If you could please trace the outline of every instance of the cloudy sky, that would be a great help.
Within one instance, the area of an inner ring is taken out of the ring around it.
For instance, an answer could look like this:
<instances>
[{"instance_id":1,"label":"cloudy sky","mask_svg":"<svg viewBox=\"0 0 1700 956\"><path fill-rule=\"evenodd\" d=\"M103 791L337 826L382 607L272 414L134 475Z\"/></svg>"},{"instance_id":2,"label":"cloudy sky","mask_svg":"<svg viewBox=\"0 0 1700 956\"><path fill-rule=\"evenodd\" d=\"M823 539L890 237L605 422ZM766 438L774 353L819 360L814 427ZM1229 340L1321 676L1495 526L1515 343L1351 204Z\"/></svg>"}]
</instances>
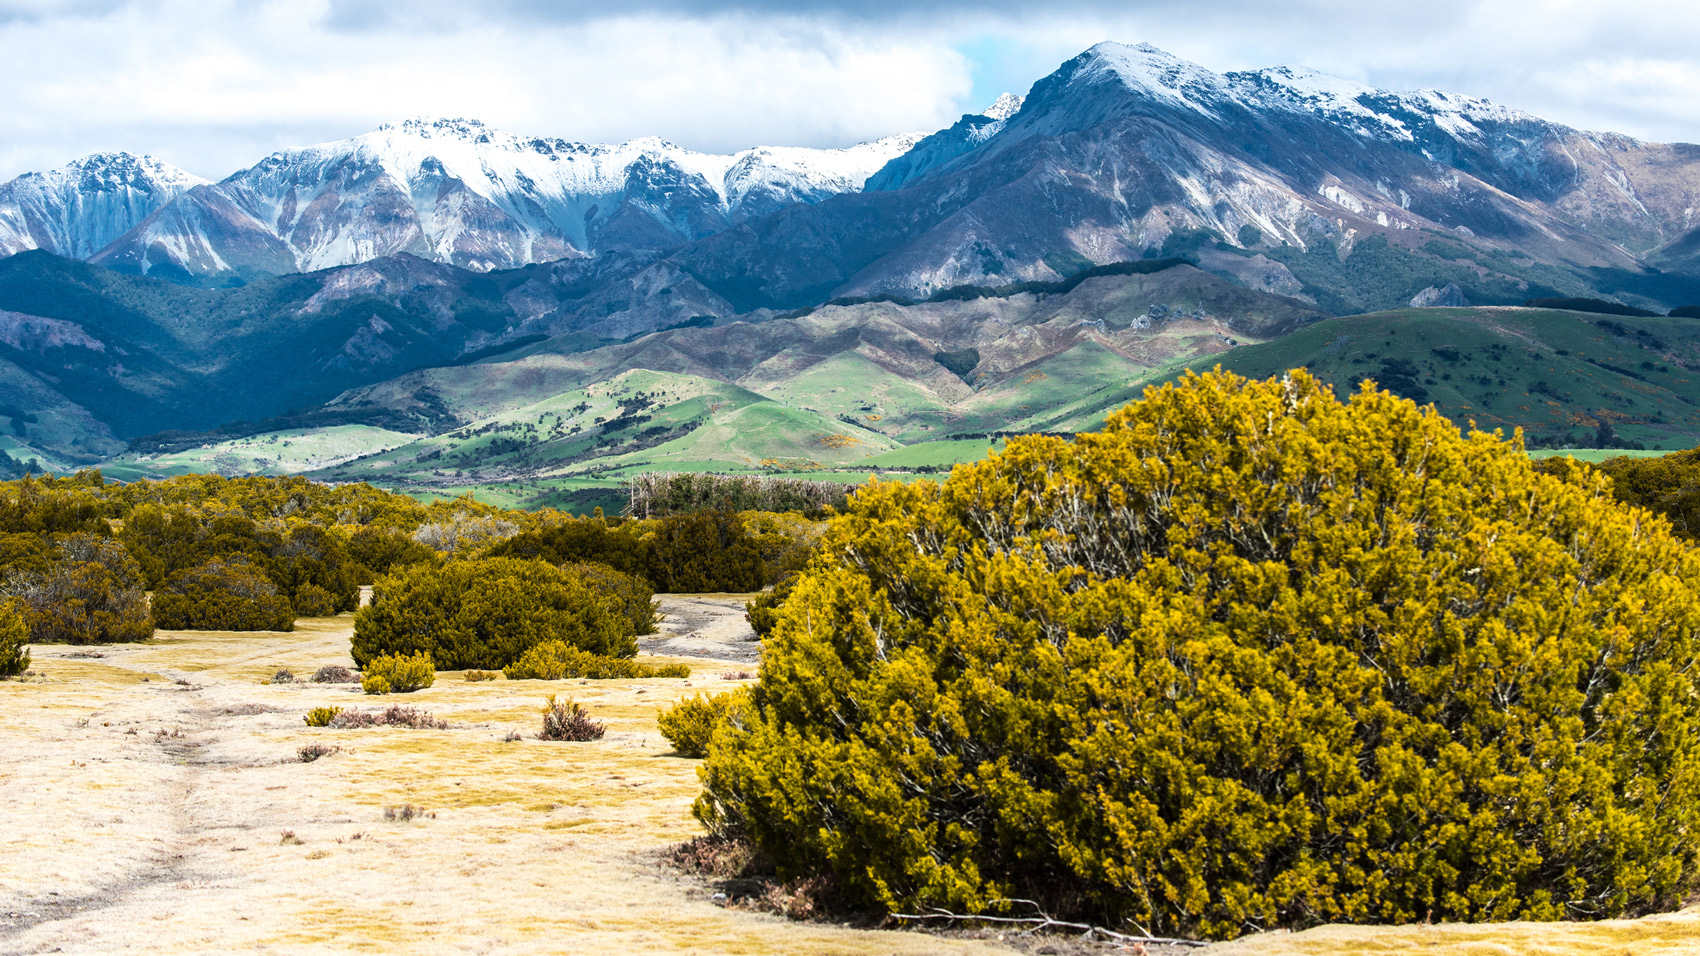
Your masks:
<instances>
[{"instance_id":1,"label":"cloudy sky","mask_svg":"<svg viewBox=\"0 0 1700 956\"><path fill-rule=\"evenodd\" d=\"M1396 90L1431 86L1481 95L1567 123L1667 141L1700 142L1700 6L1688 0L1428 0L1421 4L1356 0L1044 0L802 2L774 0L485 0L472 4L438 0L0 0L0 63L5 63L0 180L97 150L145 151L204 176L218 179L276 149L356 135L386 121L417 115L471 116L516 132L603 143L654 134L697 149L727 151L758 144L844 145L901 131L937 129L1007 89L1018 92L1098 40L1147 41L1218 71L1297 63Z\"/></svg>"}]
</instances>

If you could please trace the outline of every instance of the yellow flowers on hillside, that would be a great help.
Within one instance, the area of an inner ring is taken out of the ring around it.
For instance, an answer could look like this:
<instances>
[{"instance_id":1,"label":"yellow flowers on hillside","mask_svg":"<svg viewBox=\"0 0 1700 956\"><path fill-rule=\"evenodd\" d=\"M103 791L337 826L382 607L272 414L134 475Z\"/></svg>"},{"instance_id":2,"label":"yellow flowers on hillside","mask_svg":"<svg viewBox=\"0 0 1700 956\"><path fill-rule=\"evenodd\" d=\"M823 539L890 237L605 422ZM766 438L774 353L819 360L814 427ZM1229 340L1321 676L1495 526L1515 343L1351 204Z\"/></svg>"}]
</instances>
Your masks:
<instances>
[{"instance_id":1,"label":"yellow flowers on hillside","mask_svg":"<svg viewBox=\"0 0 1700 956\"><path fill-rule=\"evenodd\" d=\"M709 745L698 815L715 830L752 839L788 879L824 875L851 899L895 911L996 912L1012 899L1037 901L1046 912L1165 935L1226 936L1327 922L1591 918L1674 907L1695 890L1700 829L1700 557L1657 516L1616 502L1591 472L1541 475L1513 442L1459 431L1431 410L1368 388L1343 403L1304 372L1259 382L1216 371L1150 391L1092 435L1013 438L1004 451L937 484L870 484L834 522L767 639L760 682Z\"/></svg>"}]
</instances>

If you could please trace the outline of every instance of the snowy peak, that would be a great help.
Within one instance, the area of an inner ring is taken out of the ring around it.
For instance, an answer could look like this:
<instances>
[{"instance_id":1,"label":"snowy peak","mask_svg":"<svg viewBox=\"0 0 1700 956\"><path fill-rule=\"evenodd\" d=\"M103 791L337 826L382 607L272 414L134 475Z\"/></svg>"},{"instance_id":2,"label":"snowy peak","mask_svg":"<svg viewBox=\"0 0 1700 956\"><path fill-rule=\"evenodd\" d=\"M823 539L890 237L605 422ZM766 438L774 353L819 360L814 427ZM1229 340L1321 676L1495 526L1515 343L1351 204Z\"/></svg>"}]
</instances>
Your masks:
<instances>
[{"instance_id":1,"label":"snowy peak","mask_svg":"<svg viewBox=\"0 0 1700 956\"><path fill-rule=\"evenodd\" d=\"M995 99L992 105L980 114L996 121L1006 121L1020 111L1025 98L1009 92L1005 92Z\"/></svg>"},{"instance_id":2,"label":"snowy peak","mask_svg":"<svg viewBox=\"0 0 1700 956\"><path fill-rule=\"evenodd\" d=\"M70 257L87 258L138 224L157 209L205 180L150 157L121 152L102 152L78 159L56 169L26 174L0 186L0 256L37 248Z\"/></svg>"},{"instance_id":3,"label":"snowy peak","mask_svg":"<svg viewBox=\"0 0 1700 956\"><path fill-rule=\"evenodd\" d=\"M1132 46L1105 41L1092 47L1078 58L1074 78L1075 83L1113 78L1132 91L1149 95L1205 114L1214 114L1216 102L1228 95L1228 79L1223 76L1145 43Z\"/></svg>"},{"instance_id":4,"label":"snowy peak","mask_svg":"<svg viewBox=\"0 0 1700 956\"><path fill-rule=\"evenodd\" d=\"M497 269L621 249L662 249L718 232L732 224L798 202L810 203L860 189L868 176L921 140L921 134L905 134L841 149L759 147L728 155L696 152L652 135L619 144L587 144L556 138L520 137L467 118L415 117L344 140L278 152L151 219L96 260L109 266L146 272L162 262L191 273L309 271L405 253L473 269Z\"/></svg>"},{"instance_id":5,"label":"snowy peak","mask_svg":"<svg viewBox=\"0 0 1700 956\"><path fill-rule=\"evenodd\" d=\"M111 190L126 188L149 191L172 190L180 192L209 181L146 155L139 156L125 152L99 152L73 161L58 169L35 175L64 187L73 186L84 191Z\"/></svg>"}]
</instances>

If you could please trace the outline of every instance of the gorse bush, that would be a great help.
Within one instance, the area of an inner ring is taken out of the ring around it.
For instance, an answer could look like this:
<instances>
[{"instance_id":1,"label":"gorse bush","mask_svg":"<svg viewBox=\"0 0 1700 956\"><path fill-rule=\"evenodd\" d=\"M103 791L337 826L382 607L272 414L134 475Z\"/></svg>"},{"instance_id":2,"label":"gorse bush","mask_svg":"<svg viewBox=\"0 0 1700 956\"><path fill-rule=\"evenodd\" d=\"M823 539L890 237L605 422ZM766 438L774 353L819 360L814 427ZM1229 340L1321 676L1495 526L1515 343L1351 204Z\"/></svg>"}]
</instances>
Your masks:
<instances>
[{"instance_id":1,"label":"gorse bush","mask_svg":"<svg viewBox=\"0 0 1700 956\"><path fill-rule=\"evenodd\" d=\"M30 667L29 638L29 628L24 619L25 610L21 602L14 598L0 602L0 678L22 675Z\"/></svg>"},{"instance_id":2,"label":"gorse bush","mask_svg":"<svg viewBox=\"0 0 1700 956\"><path fill-rule=\"evenodd\" d=\"M307 727L328 727L336 717L343 712L343 708L331 706L314 708L305 715L304 720Z\"/></svg>"},{"instance_id":3,"label":"gorse bush","mask_svg":"<svg viewBox=\"0 0 1700 956\"><path fill-rule=\"evenodd\" d=\"M648 579L651 546L643 537L641 523L633 521L619 522L613 525L599 518L565 520L534 531L521 533L503 541L486 552L489 556L538 559L554 565L593 563L605 565L621 573Z\"/></svg>"},{"instance_id":4,"label":"gorse bush","mask_svg":"<svg viewBox=\"0 0 1700 956\"><path fill-rule=\"evenodd\" d=\"M154 595L152 606L153 624L168 630L293 631L295 611L290 601L261 569L240 554L226 558L213 558L204 565L172 574Z\"/></svg>"},{"instance_id":5,"label":"gorse bush","mask_svg":"<svg viewBox=\"0 0 1700 956\"><path fill-rule=\"evenodd\" d=\"M684 678L690 677L690 668L683 664L648 665L629 659L593 654L560 641L546 641L529 649L518 661L504 668L503 673L508 680L556 680L573 678L596 679Z\"/></svg>"},{"instance_id":6,"label":"gorse bush","mask_svg":"<svg viewBox=\"0 0 1700 956\"><path fill-rule=\"evenodd\" d=\"M1107 926L1141 926L1160 934L1221 936L1327 922L1592 918L1676 907L1700 886L1700 554L1674 537L1664 520L1612 500L1605 482L1580 471L1571 480L1538 474L1517 444L1458 430L1431 410L1368 388L1343 404L1304 372L1260 383L1218 372L1157 389L1076 441L1030 436L939 484L872 484L859 492L782 609L748 702L712 736L697 813L717 833L750 837L788 880L829 877L854 901L891 910L985 912L1018 898Z\"/></svg>"},{"instance_id":7,"label":"gorse bush","mask_svg":"<svg viewBox=\"0 0 1700 956\"><path fill-rule=\"evenodd\" d=\"M786 571L801 567L819 534L819 525L791 515L740 514L720 511L702 511L649 521L620 520L612 523L601 518L567 519L508 539L484 552L491 557L533 558L559 565L586 563L604 564L621 573L643 579L655 593L674 593L716 591L743 592L756 590Z\"/></svg>"},{"instance_id":8,"label":"gorse bush","mask_svg":"<svg viewBox=\"0 0 1700 956\"><path fill-rule=\"evenodd\" d=\"M559 568L538 561L496 558L412 566L374 586L371 603L355 616L352 655L364 670L366 662L382 654L428 653L442 670L499 669L519 659L528 649L546 640L561 640L596 655L634 657L637 647L631 624L618 600L604 592L587 586Z\"/></svg>"},{"instance_id":9,"label":"gorse bush","mask_svg":"<svg viewBox=\"0 0 1700 956\"><path fill-rule=\"evenodd\" d=\"M765 638L776 626L779 616L778 611L795 587L798 576L794 573L781 578L773 587L745 604L747 620L758 638Z\"/></svg>"},{"instance_id":10,"label":"gorse bush","mask_svg":"<svg viewBox=\"0 0 1700 956\"><path fill-rule=\"evenodd\" d=\"M409 693L434 685L435 669L431 656L427 653L419 653L411 656L383 655L371 659L363 666L362 689L368 694Z\"/></svg>"},{"instance_id":11,"label":"gorse bush","mask_svg":"<svg viewBox=\"0 0 1700 956\"><path fill-rule=\"evenodd\" d=\"M665 739L674 746L676 752L685 757L698 758L705 756L714 731L738 703L743 694L736 691L712 695L698 695L681 700L672 707L659 713L659 729Z\"/></svg>"},{"instance_id":12,"label":"gorse bush","mask_svg":"<svg viewBox=\"0 0 1700 956\"><path fill-rule=\"evenodd\" d=\"M1700 449L1693 449L1651 458L1620 457L1608 459L1597 466L1598 470L1611 478L1613 495L1620 500L1646 508L1667 518L1676 532L1690 541L1700 539ZM1546 469L1562 468L1573 463L1571 459L1559 458L1542 463Z\"/></svg>"}]
</instances>

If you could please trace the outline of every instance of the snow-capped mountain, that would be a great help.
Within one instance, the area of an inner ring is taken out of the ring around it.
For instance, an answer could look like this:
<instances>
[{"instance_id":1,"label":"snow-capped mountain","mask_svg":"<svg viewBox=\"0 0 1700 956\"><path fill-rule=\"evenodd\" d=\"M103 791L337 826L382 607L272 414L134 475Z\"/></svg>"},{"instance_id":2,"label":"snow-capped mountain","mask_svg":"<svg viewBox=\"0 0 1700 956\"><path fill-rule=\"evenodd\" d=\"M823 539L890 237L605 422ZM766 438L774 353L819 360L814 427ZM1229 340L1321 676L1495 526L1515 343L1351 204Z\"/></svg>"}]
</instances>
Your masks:
<instances>
[{"instance_id":1,"label":"snow-capped mountain","mask_svg":"<svg viewBox=\"0 0 1700 956\"><path fill-rule=\"evenodd\" d=\"M1336 310L1401 304L1429 285L1458 281L1474 301L1517 301L1534 294L1655 295L1647 263L1699 272L1700 148L1646 143L1616 134L1581 131L1481 99L1436 91L1388 92L1297 67L1221 74L1145 45L1102 43L1038 81L1013 113L967 116L879 170L860 195L780 212L757 235L726 232L675 253L683 268L742 307L793 308L807 298L888 293L915 296L958 285L1054 279L1089 264L1182 252L1263 291L1311 295ZM1346 261L1359 246L1369 251L1362 268ZM1650 302L1679 293L1668 282Z\"/></svg>"},{"instance_id":2,"label":"snow-capped mountain","mask_svg":"<svg viewBox=\"0 0 1700 956\"><path fill-rule=\"evenodd\" d=\"M98 252L166 203L204 180L148 156L137 156L127 153L96 153L50 171L26 174L0 186L0 256L40 248L66 257L87 258Z\"/></svg>"},{"instance_id":3,"label":"snow-capped mountain","mask_svg":"<svg viewBox=\"0 0 1700 956\"><path fill-rule=\"evenodd\" d=\"M189 191L94 258L97 263L141 273L163 266L196 274L310 271L404 252L481 271L620 249L659 249L709 235L750 217L858 189L870 173L915 145L921 134L896 136L843 149L761 147L730 155L701 154L652 137L612 146L518 137L463 118L404 121L349 140L277 153L217 184Z\"/></svg>"}]
</instances>

